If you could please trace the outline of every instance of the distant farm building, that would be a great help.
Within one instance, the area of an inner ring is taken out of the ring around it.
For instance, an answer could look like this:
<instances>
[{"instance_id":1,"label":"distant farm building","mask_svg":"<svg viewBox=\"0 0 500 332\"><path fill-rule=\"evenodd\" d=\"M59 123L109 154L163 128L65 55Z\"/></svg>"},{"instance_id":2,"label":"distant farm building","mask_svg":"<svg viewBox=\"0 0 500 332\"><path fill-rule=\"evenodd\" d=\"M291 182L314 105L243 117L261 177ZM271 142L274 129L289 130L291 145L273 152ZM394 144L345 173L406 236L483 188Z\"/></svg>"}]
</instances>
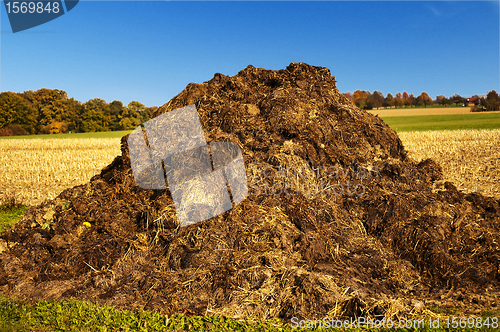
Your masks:
<instances>
[{"instance_id":1,"label":"distant farm building","mask_svg":"<svg viewBox=\"0 0 500 332\"><path fill-rule=\"evenodd\" d=\"M479 104L480 100L481 97L485 97L483 96L476 96L478 95L471 97L467 99L468 103L468 106L473 106L477 104Z\"/></svg>"}]
</instances>

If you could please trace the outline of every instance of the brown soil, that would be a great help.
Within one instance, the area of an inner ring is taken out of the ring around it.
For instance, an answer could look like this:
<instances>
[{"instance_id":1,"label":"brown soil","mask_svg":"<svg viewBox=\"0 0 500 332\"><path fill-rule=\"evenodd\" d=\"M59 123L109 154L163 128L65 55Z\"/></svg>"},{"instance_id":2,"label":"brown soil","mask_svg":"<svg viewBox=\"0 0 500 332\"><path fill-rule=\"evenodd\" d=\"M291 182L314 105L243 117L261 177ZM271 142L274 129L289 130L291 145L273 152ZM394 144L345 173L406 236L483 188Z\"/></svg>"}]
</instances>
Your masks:
<instances>
[{"instance_id":1,"label":"brown soil","mask_svg":"<svg viewBox=\"0 0 500 332\"><path fill-rule=\"evenodd\" d=\"M451 183L442 181L441 167L430 159L417 163L408 158L398 135L379 118L355 107L339 93L328 69L293 62L284 70L273 71L249 66L233 77L218 74L204 84L192 84L157 111L155 116L192 104L196 105L208 141L228 141L241 146L248 176L249 196L233 209L208 220L185 227L178 227L173 202L169 190L149 190L136 187L131 170L126 137L122 138L122 154L87 184L66 190L55 199L30 209L15 227L0 237L6 249L0 255L0 293L37 299L57 299L73 297L94 300L120 308L158 310L164 313L221 314L236 317L273 318L341 316L404 317L423 313L434 304L472 314L496 307L499 287L499 240L500 202L492 198L459 192Z\"/></svg>"}]
</instances>

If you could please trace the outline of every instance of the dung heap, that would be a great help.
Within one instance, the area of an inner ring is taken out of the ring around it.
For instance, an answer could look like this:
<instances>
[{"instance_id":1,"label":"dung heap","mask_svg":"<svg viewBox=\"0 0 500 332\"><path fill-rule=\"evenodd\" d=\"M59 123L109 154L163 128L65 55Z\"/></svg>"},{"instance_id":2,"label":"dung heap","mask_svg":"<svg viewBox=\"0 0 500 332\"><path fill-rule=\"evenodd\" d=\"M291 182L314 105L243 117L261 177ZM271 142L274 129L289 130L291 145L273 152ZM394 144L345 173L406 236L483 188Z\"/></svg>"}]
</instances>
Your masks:
<instances>
[{"instance_id":1,"label":"dung heap","mask_svg":"<svg viewBox=\"0 0 500 332\"><path fill-rule=\"evenodd\" d=\"M417 163L409 158L397 134L380 119L356 107L339 92L329 69L293 62L286 69L274 71L249 66L231 78L218 73L209 81L199 84L189 84L181 93L157 110L155 116L190 105L196 105L207 142L232 142L241 148L248 180L249 196L234 208L210 219L180 228L170 190L142 189L136 185L131 168L127 137L122 138L121 154L87 184L66 190L55 199L31 208L15 227L1 236L4 250L0 255L0 293L36 299L80 298L128 309L158 310L167 314L181 312L199 315L221 314L237 318L252 317L261 319L298 317L309 318L366 316L398 318L421 314L434 305L457 308L466 315L498 306L500 206L498 201L478 194L462 194L450 183L442 181L441 167L430 159Z\"/></svg>"}]
</instances>

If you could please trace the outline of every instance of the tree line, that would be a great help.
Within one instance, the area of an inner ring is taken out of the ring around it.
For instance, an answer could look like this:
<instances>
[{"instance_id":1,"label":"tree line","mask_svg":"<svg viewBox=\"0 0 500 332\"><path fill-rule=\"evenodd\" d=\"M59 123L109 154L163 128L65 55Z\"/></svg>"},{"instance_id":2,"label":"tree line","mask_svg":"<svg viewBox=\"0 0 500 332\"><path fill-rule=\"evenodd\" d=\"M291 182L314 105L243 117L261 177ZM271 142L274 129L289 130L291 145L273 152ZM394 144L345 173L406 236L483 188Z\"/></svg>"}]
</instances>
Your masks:
<instances>
[{"instance_id":1,"label":"tree line","mask_svg":"<svg viewBox=\"0 0 500 332\"><path fill-rule=\"evenodd\" d=\"M454 104L455 106L468 105L470 100L474 105L472 111L496 111L500 110L500 98L495 90L489 91L486 97L476 95L468 99L456 94L448 98L443 95L440 95L433 99L425 92L416 97L412 94L408 94L406 91L402 93L398 92L394 97L390 92L385 96L379 91L370 92L361 90L357 90L352 93L350 92L342 93L359 108L367 109L395 107L399 108L404 107L424 107L436 105L450 106Z\"/></svg>"},{"instance_id":2,"label":"tree line","mask_svg":"<svg viewBox=\"0 0 500 332\"><path fill-rule=\"evenodd\" d=\"M22 93L8 92L0 92L0 136L5 136L31 134L55 134L67 132L93 132L106 131L129 130L133 129L150 119L157 106L148 107L137 101L132 101L125 107L121 101L115 100L109 104L104 99L97 98L91 99L84 103L68 97L66 92L62 90L44 88L34 91L26 91Z\"/></svg>"},{"instance_id":3,"label":"tree line","mask_svg":"<svg viewBox=\"0 0 500 332\"><path fill-rule=\"evenodd\" d=\"M157 106L148 107L137 101L132 101L126 106L120 101L115 100L109 104L104 99L97 98L91 99L84 103L69 97L64 90L42 88L36 91L29 90L22 93L6 92L0 93L0 136L32 134L55 134L67 132L89 132L131 130L150 119ZM466 105L471 101L474 105L470 111L500 111L500 98L495 90L489 91L486 97L473 96L468 100L456 94L448 98L443 95L437 96L434 100L424 91L417 97L406 92L398 93L394 96L389 92L386 97L379 91L371 92L367 91L357 90L353 93L347 92L343 94L360 108L369 109L384 107L412 107L438 105L451 106Z\"/></svg>"}]
</instances>

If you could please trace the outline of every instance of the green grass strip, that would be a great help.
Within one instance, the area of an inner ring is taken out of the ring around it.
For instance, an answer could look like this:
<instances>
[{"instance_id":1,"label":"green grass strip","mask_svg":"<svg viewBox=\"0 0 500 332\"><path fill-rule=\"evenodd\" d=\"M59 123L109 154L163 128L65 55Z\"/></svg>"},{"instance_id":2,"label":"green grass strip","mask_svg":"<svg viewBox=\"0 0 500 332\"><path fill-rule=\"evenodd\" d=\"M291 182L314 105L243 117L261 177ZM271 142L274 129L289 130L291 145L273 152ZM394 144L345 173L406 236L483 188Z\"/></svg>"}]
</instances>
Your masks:
<instances>
[{"instance_id":1,"label":"green grass strip","mask_svg":"<svg viewBox=\"0 0 500 332\"><path fill-rule=\"evenodd\" d=\"M500 113L480 113L472 114L456 114L434 115L408 116L382 117L383 121L398 132L438 130L471 130L494 129L500 129Z\"/></svg>"},{"instance_id":2,"label":"green grass strip","mask_svg":"<svg viewBox=\"0 0 500 332\"><path fill-rule=\"evenodd\" d=\"M248 323L220 316L198 316L188 317L181 314L168 316L153 312L140 310L136 311L118 310L110 306L100 306L90 302L74 300L53 302L49 301L40 301L35 304L29 304L20 300L16 300L0 295L0 331L81 331L85 332L96 331L217 331L292 331L292 329L279 322L259 323Z\"/></svg>"},{"instance_id":3,"label":"green grass strip","mask_svg":"<svg viewBox=\"0 0 500 332\"><path fill-rule=\"evenodd\" d=\"M8 208L6 203L0 206L0 234L9 229L18 221L20 220L23 215L26 211L28 207L24 205L19 205L12 208Z\"/></svg>"},{"instance_id":4,"label":"green grass strip","mask_svg":"<svg viewBox=\"0 0 500 332\"><path fill-rule=\"evenodd\" d=\"M267 322L241 321L221 316L194 316L190 317L180 314L169 316L153 312L141 310L134 311L118 310L110 306L102 306L86 301L73 300L55 302L49 301L40 301L34 304L0 295L0 332L7 331L80 331L84 332L103 331L240 331L322 331L326 330L318 325L314 328L301 329L277 320ZM498 330L498 323L492 324L493 321L498 322L490 317L482 317L481 321L487 324L480 327L472 328L464 324L462 328L451 328L451 320L447 322L441 318L439 326L431 327L429 319L419 319L420 323L413 327L403 328L396 326L392 328L384 328L382 324L377 328L372 326L360 328L348 328L349 331L432 331L436 332L449 331L485 331ZM303 321L302 326L313 326L313 321Z\"/></svg>"}]
</instances>

